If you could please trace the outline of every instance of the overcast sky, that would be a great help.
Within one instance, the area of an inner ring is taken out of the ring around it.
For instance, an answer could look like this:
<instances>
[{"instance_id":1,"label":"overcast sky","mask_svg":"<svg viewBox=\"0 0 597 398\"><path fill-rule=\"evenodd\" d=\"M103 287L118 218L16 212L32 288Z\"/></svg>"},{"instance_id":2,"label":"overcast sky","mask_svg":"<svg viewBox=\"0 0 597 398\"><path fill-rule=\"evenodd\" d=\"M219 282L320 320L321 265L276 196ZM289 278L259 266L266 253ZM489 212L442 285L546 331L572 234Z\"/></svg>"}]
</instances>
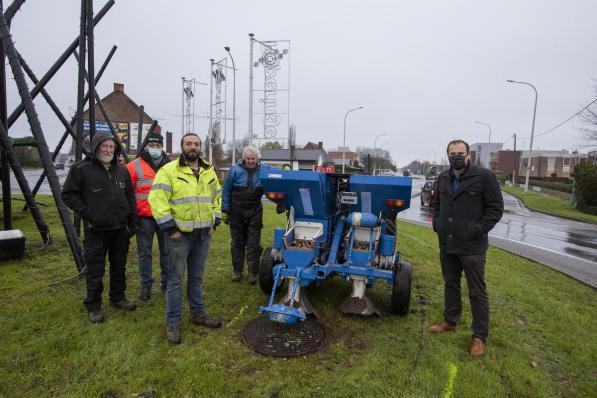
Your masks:
<instances>
[{"instance_id":1,"label":"overcast sky","mask_svg":"<svg viewBox=\"0 0 597 398\"><path fill-rule=\"evenodd\" d=\"M387 148L399 166L417 159L440 160L450 139L463 138L471 143L488 141L488 127L473 122L481 120L492 125L492 142L505 142L505 148L512 148L514 132L519 135L518 146L529 145L534 96L531 87L506 83L507 78L534 83L539 93L535 133L541 133L568 118L596 97L595 86L597 75L595 28L596 0L392 1L329 1L195 1L119 0L95 29L96 71L114 43L119 47L97 89L102 97L110 93L114 82L125 83L125 92L162 125L180 138L181 75L209 83L210 58L225 58L224 46L229 45L237 66L237 137L246 134L248 115L249 31L259 40L290 40L290 122L296 126L298 143L323 141L325 149L342 145L344 116L347 109L365 106L348 117L346 140L351 149L358 145L372 147L378 134L377 146ZM28 0L13 20L11 29L17 48L40 78L78 33L80 0L41 1ZM46 87L66 115L71 117L76 107L77 69L72 57ZM577 129L583 124L575 118L560 128L535 140L534 148L588 151ZM43 128L52 149L64 130L41 96L35 101ZM197 91L196 116L208 114L209 88L204 86ZM9 133L14 137L27 135L29 128L22 116ZM12 77L8 78L9 114L18 101ZM206 119L196 119L196 131L205 136L208 123ZM106 3L95 0L96 12ZM232 96L230 87L228 112L230 117Z\"/></svg>"}]
</instances>

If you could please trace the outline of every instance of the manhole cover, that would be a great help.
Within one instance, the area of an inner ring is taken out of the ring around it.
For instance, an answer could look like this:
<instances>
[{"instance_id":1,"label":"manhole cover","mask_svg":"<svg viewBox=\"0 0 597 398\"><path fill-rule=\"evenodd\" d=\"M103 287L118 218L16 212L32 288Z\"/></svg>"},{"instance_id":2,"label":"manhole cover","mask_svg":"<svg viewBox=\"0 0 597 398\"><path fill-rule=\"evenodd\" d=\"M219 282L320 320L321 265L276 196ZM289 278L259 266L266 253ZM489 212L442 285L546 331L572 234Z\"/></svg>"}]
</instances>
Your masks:
<instances>
[{"instance_id":1,"label":"manhole cover","mask_svg":"<svg viewBox=\"0 0 597 398\"><path fill-rule=\"evenodd\" d=\"M325 332L322 326L316 321L310 318L295 325L287 325L272 321L265 317L260 317L249 322L241 332L242 341L258 353L271 356L284 357L298 356L317 352L322 346L325 339Z\"/></svg>"}]
</instances>

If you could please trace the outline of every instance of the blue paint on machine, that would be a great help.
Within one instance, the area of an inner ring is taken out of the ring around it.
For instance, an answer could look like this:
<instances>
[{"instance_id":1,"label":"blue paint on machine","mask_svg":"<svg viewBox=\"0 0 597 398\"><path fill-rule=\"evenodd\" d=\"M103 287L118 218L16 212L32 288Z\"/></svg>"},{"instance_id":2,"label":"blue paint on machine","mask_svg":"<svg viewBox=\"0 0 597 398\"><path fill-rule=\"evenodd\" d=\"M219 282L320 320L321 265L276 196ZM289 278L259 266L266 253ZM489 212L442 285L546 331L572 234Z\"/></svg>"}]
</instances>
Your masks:
<instances>
[{"instance_id":1,"label":"blue paint on machine","mask_svg":"<svg viewBox=\"0 0 597 398\"><path fill-rule=\"evenodd\" d=\"M274 244L263 252L259 272L260 288L270 296L268 305L260 307L260 311L274 321L289 324L295 324L306 319L309 314L319 315L304 293L303 288L311 284L320 285L329 277L336 276L353 282L353 292L339 307L343 312L363 315L380 314L365 294L365 289L381 279L392 286L391 308L394 313L406 315L410 304L411 268L409 263L400 261L400 253L396 248L396 217L399 212L408 208L410 204L412 181L410 177L376 176L333 174L305 171L278 170L274 171L263 170L260 175L266 197L285 209L287 214L287 226L274 229ZM285 286L289 289L280 303L274 303L276 292Z\"/></svg>"}]
</instances>

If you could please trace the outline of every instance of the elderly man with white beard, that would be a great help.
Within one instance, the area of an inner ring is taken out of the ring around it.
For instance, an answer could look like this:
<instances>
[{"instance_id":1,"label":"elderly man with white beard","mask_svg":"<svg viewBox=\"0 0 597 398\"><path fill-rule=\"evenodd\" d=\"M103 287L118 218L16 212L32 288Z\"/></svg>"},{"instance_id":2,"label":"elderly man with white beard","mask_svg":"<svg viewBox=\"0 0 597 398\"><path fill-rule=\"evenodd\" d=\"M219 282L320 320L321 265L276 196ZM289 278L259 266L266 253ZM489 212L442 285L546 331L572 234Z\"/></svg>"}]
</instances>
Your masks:
<instances>
[{"instance_id":1,"label":"elderly man with white beard","mask_svg":"<svg viewBox=\"0 0 597 398\"><path fill-rule=\"evenodd\" d=\"M109 133L97 132L91 142L90 157L74 164L71 168L62 189L62 197L67 206L80 215L84 222L84 247L85 255L87 296L83 302L89 314L91 323L104 322L102 307L103 278L105 271L105 259L107 254L110 264L110 281L109 298L112 306L129 311L136 309L136 304L125 299L126 280L125 273L129 241L136 231L136 208L134 192L129 173L126 168L117 161L120 151L119 145Z\"/></svg>"}]
</instances>

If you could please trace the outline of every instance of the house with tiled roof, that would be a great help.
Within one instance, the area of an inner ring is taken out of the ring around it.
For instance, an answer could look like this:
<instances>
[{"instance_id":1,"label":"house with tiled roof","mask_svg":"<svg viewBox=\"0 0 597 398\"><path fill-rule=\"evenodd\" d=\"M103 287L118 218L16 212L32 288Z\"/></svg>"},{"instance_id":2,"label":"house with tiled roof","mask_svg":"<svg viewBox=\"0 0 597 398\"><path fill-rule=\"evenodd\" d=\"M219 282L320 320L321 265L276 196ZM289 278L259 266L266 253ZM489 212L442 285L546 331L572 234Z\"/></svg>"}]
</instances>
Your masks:
<instances>
[{"instance_id":1,"label":"house with tiled roof","mask_svg":"<svg viewBox=\"0 0 597 398\"><path fill-rule=\"evenodd\" d=\"M138 131L138 127L140 116L140 106L125 93L123 83L114 83L114 91L102 98L102 102L106 110L108 117L112 123L115 130L121 141L130 154L136 154ZM99 107L100 106L96 106L95 111L96 127L96 131L103 131L110 132L110 128ZM154 120L144 110L142 125L142 138L146 134ZM88 143L89 125L89 108L83 114L85 134L86 134L85 142ZM166 151L171 154L171 134L167 134L164 141ZM154 131L161 134L161 127L158 123Z\"/></svg>"}]
</instances>

